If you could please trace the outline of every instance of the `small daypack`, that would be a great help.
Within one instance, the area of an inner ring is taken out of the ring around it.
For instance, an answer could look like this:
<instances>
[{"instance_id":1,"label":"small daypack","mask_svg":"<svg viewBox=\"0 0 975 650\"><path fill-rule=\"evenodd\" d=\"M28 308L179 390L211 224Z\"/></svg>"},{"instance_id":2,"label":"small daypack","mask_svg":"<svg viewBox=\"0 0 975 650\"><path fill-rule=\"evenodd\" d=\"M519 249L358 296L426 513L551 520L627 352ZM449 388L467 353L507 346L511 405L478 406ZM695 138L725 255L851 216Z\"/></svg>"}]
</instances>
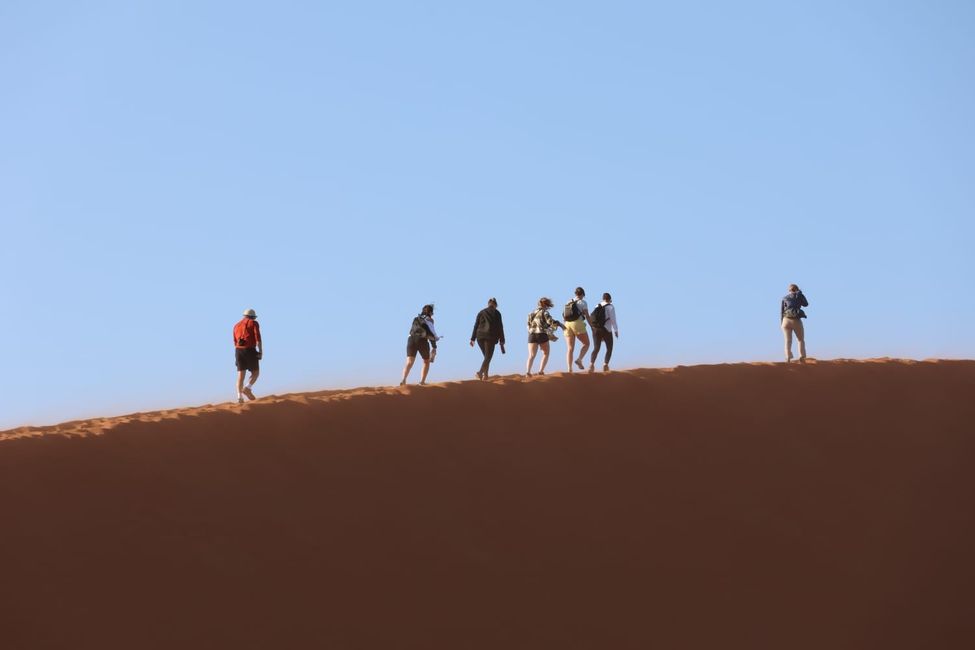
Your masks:
<instances>
[{"instance_id":1,"label":"small daypack","mask_svg":"<svg viewBox=\"0 0 975 650\"><path fill-rule=\"evenodd\" d=\"M606 305L600 304L591 312L590 316L592 323L595 327L603 328L605 326L607 318L605 307Z\"/></svg>"},{"instance_id":2,"label":"small daypack","mask_svg":"<svg viewBox=\"0 0 975 650\"><path fill-rule=\"evenodd\" d=\"M582 316L577 304L579 300L571 300L564 305L563 314L564 321L571 322L577 320Z\"/></svg>"},{"instance_id":3,"label":"small daypack","mask_svg":"<svg viewBox=\"0 0 975 650\"><path fill-rule=\"evenodd\" d=\"M801 303L797 296L793 294L788 294L783 301L783 318L800 318L804 315L801 309Z\"/></svg>"},{"instance_id":4,"label":"small daypack","mask_svg":"<svg viewBox=\"0 0 975 650\"><path fill-rule=\"evenodd\" d=\"M527 324L529 331L535 326L536 319L540 316L541 310L537 309L529 313L528 318Z\"/></svg>"},{"instance_id":5,"label":"small daypack","mask_svg":"<svg viewBox=\"0 0 975 650\"><path fill-rule=\"evenodd\" d=\"M414 338L423 339L428 338L428 332L423 319L421 316L416 316L413 320L410 331L409 336Z\"/></svg>"}]
</instances>

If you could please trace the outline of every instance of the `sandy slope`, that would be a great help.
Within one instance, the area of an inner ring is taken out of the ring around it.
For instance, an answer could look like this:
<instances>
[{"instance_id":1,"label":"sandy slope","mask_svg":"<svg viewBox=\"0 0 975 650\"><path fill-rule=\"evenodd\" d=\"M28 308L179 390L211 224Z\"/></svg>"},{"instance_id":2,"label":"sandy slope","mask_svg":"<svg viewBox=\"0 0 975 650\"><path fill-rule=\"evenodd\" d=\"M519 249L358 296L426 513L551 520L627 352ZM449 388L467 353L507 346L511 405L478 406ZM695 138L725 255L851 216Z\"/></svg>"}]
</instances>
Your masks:
<instances>
[{"instance_id":1,"label":"sandy slope","mask_svg":"<svg viewBox=\"0 0 975 650\"><path fill-rule=\"evenodd\" d=\"M968 648L975 637L975 471L975 362L834 362L797 367L739 364L537 379L508 378L403 389L367 389L276 397L245 406L211 406L0 433L0 648L609 648Z\"/></svg>"}]
</instances>

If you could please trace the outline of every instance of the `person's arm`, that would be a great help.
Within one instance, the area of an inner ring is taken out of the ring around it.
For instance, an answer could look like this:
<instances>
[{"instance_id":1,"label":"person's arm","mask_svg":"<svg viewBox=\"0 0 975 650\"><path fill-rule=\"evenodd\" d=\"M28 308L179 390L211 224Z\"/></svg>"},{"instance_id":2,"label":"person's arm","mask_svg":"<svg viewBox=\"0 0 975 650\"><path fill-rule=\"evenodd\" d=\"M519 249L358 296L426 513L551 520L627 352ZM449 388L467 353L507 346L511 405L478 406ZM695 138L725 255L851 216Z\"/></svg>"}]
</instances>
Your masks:
<instances>
[{"instance_id":1,"label":"person's arm","mask_svg":"<svg viewBox=\"0 0 975 650\"><path fill-rule=\"evenodd\" d=\"M545 312L545 316L547 327L552 328L558 328L565 329L564 325L560 322L556 320L551 316L549 312Z\"/></svg>"},{"instance_id":2,"label":"person's arm","mask_svg":"<svg viewBox=\"0 0 975 650\"><path fill-rule=\"evenodd\" d=\"M470 339L470 344L473 348L476 338L477 331L481 316L481 312L479 312L475 318L475 320Z\"/></svg>"},{"instance_id":3,"label":"person's arm","mask_svg":"<svg viewBox=\"0 0 975 650\"><path fill-rule=\"evenodd\" d=\"M257 348L258 360L262 359L263 355L263 346L260 328L259 324L255 321L254 322L256 333Z\"/></svg>"},{"instance_id":4,"label":"person's arm","mask_svg":"<svg viewBox=\"0 0 975 650\"><path fill-rule=\"evenodd\" d=\"M611 329L614 333L617 338L619 337L619 333L618 324L616 316L615 307L610 303L605 308L608 312L608 319Z\"/></svg>"},{"instance_id":5,"label":"person's arm","mask_svg":"<svg viewBox=\"0 0 975 650\"><path fill-rule=\"evenodd\" d=\"M588 307L588 304L584 302L584 306L582 310L582 314L585 320L588 324L590 328L593 328L594 326L591 319Z\"/></svg>"},{"instance_id":6,"label":"person's arm","mask_svg":"<svg viewBox=\"0 0 975 650\"><path fill-rule=\"evenodd\" d=\"M786 307L786 301L783 299L780 304L780 325L784 318L784 314Z\"/></svg>"},{"instance_id":7,"label":"person's arm","mask_svg":"<svg viewBox=\"0 0 975 650\"><path fill-rule=\"evenodd\" d=\"M500 311L497 312L500 338L499 339L502 351L504 354L505 338L504 329L502 316Z\"/></svg>"},{"instance_id":8,"label":"person's arm","mask_svg":"<svg viewBox=\"0 0 975 650\"><path fill-rule=\"evenodd\" d=\"M800 304L804 307L809 305L808 301L804 295L801 291L798 291L798 296L800 300Z\"/></svg>"},{"instance_id":9,"label":"person's arm","mask_svg":"<svg viewBox=\"0 0 975 650\"><path fill-rule=\"evenodd\" d=\"M434 322L431 318L427 318L424 322L425 327L430 334L430 339L432 343L432 347L435 349L437 346L437 342L441 337L438 336L436 332Z\"/></svg>"}]
</instances>

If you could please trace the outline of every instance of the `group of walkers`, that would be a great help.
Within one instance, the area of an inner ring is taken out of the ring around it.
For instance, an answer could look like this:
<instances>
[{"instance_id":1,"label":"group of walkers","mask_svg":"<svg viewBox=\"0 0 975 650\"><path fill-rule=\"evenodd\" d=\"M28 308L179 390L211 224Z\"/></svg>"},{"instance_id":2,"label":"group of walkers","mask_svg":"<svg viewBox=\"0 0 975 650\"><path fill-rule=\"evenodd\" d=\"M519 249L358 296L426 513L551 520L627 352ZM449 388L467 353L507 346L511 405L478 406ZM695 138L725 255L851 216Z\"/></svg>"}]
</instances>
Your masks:
<instances>
[{"instance_id":1,"label":"group of walkers","mask_svg":"<svg viewBox=\"0 0 975 650\"><path fill-rule=\"evenodd\" d=\"M567 348L567 371L573 372L573 364L581 370L586 370L583 360L590 347L587 325L592 329L595 345L588 363L588 372L594 372L596 361L602 345L606 346L602 371L608 371L613 348L613 336L620 336L611 294L604 293L602 302L590 313L583 288L577 286L573 298L567 302L563 311L564 323L553 318L549 311L555 305L550 298L542 297L527 319L528 339L528 356L526 376L531 377L535 359L540 349L543 355L537 375L544 375L550 352L550 342L557 340L556 332L561 328L565 333ZM498 346L503 354L507 353L503 320L496 298L491 297L486 307L476 315L470 339L470 347L477 345L482 354L482 364L475 374L477 380L489 379L490 365ZM414 318L407 341L407 356L400 385L405 383L419 353L423 363L419 385L425 385L430 365L435 359L437 342L441 337L436 334L433 317L433 305L425 305L419 315ZM577 339L581 346L578 357L573 360Z\"/></svg>"},{"instance_id":2,"label":"group of walkers","mask_svg":"<svg viewBox=\"0 0 975 650\"><path fill-rule=\"evenodd\" d=\"M566 357L567 372L572 373L576 368L593 374L601 348L605 346L602 370L608 373L615 339L619 337L618 323L611 295L603 292L601 302L590 312L583 287L576 287L572 298L563 306L562 321L555 319L549 311L555 307L551 298L542 297L527 318L528 342L528 357L525 376L544 375L550 354L550 343L558 340L556 334L561 328L567 344ZM249 308L233 329L237 372L237 403L256 399L252 389L259 376L259 363L263 355L263 345L255 311ZM426 304L412 322L406 345L407 356L400 384L405 385L418 355L423 359L419 385L425 385L429 370L436 357L438 341L443 338L437 334L434 321L434 305ZM497 348L506 353L503 319L496 299L492 297L484 308L476 315L470 341L470 347L477 345L482 354L482 362L475 376L480 380L488 379L491 361ZM802 308L808 306L808 301L797 285L791 284L780 305L780 325L784 334L786 363L793 361L792 337L798 341L800 364L806 360L803 319L807 317ZM539 351L543 353L537 373L533 373L534 362ZM587 366L584 362L592 344L592 349ZM245 386L244 380L248 371L251 377ZM593 331L591 343L587 327ZM580 352L574 354L578 343Z\"/></svg>"},{"instance_id":3,"label":"group of walkers","mask_svg":"<svg viewBox=\"0 0 975 650\"><path fill-rule=\"evenodd\" d=\"M544 376L550 353L550 342L557 340L555 333L559 328L563 330L567 344L566 361L568 373L573 373L573 364L581 370L587 369L583 362L590 347L590 340L586 324L592 329L595 345L588 361L588 372L594 372L597 358L603 343L606 347L602 370L608 372L613 350L614 336L619 338L619 330L611 295L605 292L598 306L590 313L583 288L577 287L572 298L563 307L563 323L552 317L549 310L555 306L550 298L543 297L539 300L536 309L528 315L528 339L529 353L525 375L531 377L533 365L539 349L543 354L537 374ZM577 341L581 346L577 357L573 359Z\"/></svg>"}]
</instances>

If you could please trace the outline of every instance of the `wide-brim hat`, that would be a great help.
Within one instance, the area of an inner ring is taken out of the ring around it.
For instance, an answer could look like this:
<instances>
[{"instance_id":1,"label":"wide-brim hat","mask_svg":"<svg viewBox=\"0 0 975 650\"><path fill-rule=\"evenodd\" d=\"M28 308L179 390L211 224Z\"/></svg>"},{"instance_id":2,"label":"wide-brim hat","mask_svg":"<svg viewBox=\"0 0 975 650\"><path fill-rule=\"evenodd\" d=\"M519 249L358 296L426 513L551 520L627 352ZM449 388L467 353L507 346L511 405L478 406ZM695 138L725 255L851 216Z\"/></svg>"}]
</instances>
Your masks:
<instances>
[{"instance_id":1,"label":"wide-brim hat","mask_svg":"<svg viewBox=\"0 0 975 650\"><path fill-rule=\"evenodd\" d=\"M257 315L254 309L248 309L243 312L243 316L257 319Z\"/></svg>"}]
</instances>

